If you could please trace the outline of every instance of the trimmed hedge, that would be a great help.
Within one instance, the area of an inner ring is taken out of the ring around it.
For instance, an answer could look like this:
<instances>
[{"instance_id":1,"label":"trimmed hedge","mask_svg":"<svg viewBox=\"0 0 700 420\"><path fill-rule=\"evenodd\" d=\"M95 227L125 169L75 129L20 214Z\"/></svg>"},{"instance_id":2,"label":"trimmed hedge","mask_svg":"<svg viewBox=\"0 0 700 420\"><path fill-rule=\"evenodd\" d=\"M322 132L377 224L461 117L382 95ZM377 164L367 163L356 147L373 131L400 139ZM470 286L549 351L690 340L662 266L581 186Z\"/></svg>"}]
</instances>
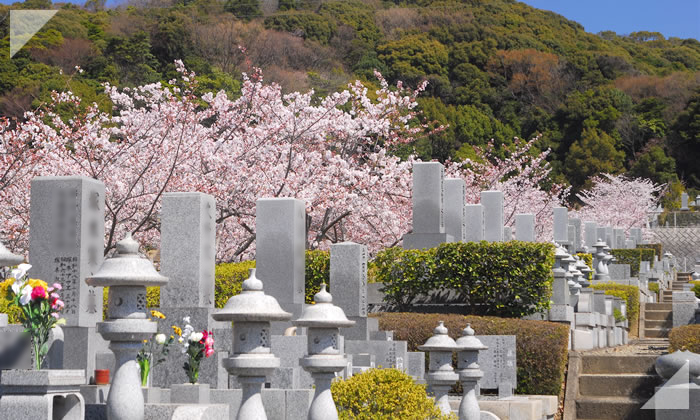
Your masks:
<instances>
[{"instance_id":1,"label":"trimmed hedge","mask_svg":"<svg viewBox=\"0 0 700 420\"><path fill-rule=\"evenodd\" d=\"M424 250L405 250L398 248L391 248L380 252L374 260L376 279L384 283L385 302L399 309L405 308L421 295L426 296L433 292L456 292L460 303L466 303L468 312L473 314L518 317L546 310L549 306L551 294L552 268L554 261L554 245L547 243L535 243L515 241L491 243L482 241L463 243L445 243L436 248Z\"/></svg>"},{"instance_id":2,"label":"trimmed hedge","mask_svg":"<svg viewBox=\"0 0 700 420\"><path fill-rule=\"evenodd\" d=\"M223 308L230 297L240 293L242 289L242 282L249 277L249 270L255 267L255 261L244 261L233 263L224 263L216 265L215 270L215 308Z\"/></svg>"},{"instance_id":3,"label":"trimmed hedge","mask_svg":"<svg viewBox=\"0 0 700 420\"><path fill-rule=\"evenodd\" d=\"M655 250L650 248L637 248L635 249L615 249L611 250L611 254L617 259L617 264L629 264L631 276L634 277L638 276L641 261L649 261L653 267Z\"/></svg>"},{"instance_id":4,"label":"trimmed hedge","mask_svg":"<svg viewBox=\"0 0 700 420\"><path fill-rule=\"evenodd\" d=\"M418 420L457 420L456 415L443 415L433 400L426 394L426 386L414 382L411 376L396 369L371 369L362 373L354 375L346 380L337 380L332 383L331 388L332 395L338 410L339 420L391 420L395 419Z\"/></svg>"},{"instance_id":5,"label":"trimmed hedge","mask_svg":"<svg viewBox=\"0 0 700 420\"><path fill-rule=\"evenodd\" d=\"M659 256L658 257L660 261L663 256L663 245L659 243L654 243L656 244L639 244L638 243L637 248L641 248L654 249L656 256ZM653 256L652 258L652 266L653 264Z\"/></svg>"},{"instance_id":6,"label":"trimmed hedge","mask_svg":"<svg viewBox=\"0 0 700 420\"><path fill-rule=\"evenodd\" d=\"M681 326L672 329L669 334L669 353L673 352L677 350L686 350L700 355L700 324L693 324L691 325Z\"/></svg>"},{"instance_id":7,"label":"trimmed hedge","mask_svg":"<svg viewBox=\"0 0 700 420\"><path fill-rule=\"evenodd\" d=\"M605 294L625 299L626 303L627 312L626 316L629 321L629 332L631 336L638 336L639 311L640 307L639 302L639 289L637 286L617 284L615 283L597 283L590 286L591 288L599 290L604 290Z\"/></svg>"},{"instance_id":8,"label":"trimmed hedge","mask_svg":"<svg viewBox=\"0 0 700 420\"><path fill-rule=\"evenodd\" d=\"M425 343L432 334L439 321L444 321L451 337L457 339L468 322L478 335L516 335L517 374L518 378L516 393L536 395L559 395L561 389L567 362L569 329L566 325L542 321L447 314L391 313L371 314L378 319L380 330L394 330L394 339L408 341L408 351L417 351L417 347Z\"/></svg>"},{"instance_id":9,"label":"trimmed hedge","mask_svg":"<svg viewBox=\"0 0 700 420\"><path fill-rule=\"evenodd\" d=\"M695 294L697 298L700 298L700 281L690 281L689 283L693 285L693 286L691 289Z\"/></svg>"}]
</instances>

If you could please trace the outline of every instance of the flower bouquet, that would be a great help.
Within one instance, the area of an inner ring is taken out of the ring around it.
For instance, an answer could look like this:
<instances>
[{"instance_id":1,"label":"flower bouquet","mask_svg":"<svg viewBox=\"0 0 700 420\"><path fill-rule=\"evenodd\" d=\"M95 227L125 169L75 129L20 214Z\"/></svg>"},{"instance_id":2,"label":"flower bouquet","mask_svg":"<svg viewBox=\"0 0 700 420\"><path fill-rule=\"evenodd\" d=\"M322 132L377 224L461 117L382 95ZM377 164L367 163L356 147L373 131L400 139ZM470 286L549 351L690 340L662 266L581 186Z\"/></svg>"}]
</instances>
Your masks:
<instances>
[{"instance_id":1,"label":"flower bouquet","mask_svg":"<svg viewBox=\"0 0 700 420\"><path fill-rule=\"evenodd\" d=\"M205 357L209 357L214 354L214 341L212 332L204 330L201 332L195 332L190 322L190 317L184 317L183 320L185 327L181 328L177 326L172 326L175 333L179 336L178 342L182 344L182 353L188 355L183 367L190 383L196 384L198 380L201 360Z\"/></svg>"},{"instance_id":2,"label":"flower bouquet","mask_svg":"<svg viewBox=\"0 0 700 420\"><path fill-rule=\"evenodd\" d=\"M152 336L150 340L145 340L142 348L137 355L137 359L140 369L141 383L142 387L147 386L150 372L156 366L165 361L169 351L169 346L173 343L174 339L173 334L167 339L165 334L157 333ZM152 310L151 314L154 318L165 319L165 315L158 311ZM154 361L154 355L158 356Z\"/></svg>"},{"instance_id":3,"label":"flower bouquet","mask_svg":"<svg viewBox=\"0 0 700 420\"><path fill-rule=\"evenodd\" d=\"M65 306L58 293L62 288L61 284L55 283L50 287L42 280L27 278L27 272L32 266L28 264L21 264L10 272L11 277L0 285L0 291L3 291L11 306L16 306L21 309L20 320L25 329L24 332L30 334L34 360L34 369L40 370L48 352L48 343L50 331L55 325L65 325L65 319L60 318L60 313Z\"/></svg>"}]
</instances>

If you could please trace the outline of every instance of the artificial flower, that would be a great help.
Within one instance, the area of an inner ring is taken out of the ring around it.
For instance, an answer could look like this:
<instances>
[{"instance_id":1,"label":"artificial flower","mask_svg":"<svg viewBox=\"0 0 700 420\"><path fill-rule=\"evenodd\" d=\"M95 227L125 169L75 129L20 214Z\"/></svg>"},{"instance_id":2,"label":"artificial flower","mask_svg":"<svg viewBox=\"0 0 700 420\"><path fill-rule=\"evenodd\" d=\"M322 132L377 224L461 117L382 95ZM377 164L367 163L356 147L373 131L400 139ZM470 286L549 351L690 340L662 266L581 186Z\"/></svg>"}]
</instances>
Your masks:
<instances>
[{"instance_id":1,"label":"artificial flower","mask_svg":"<svg viewBox=\"0 0 700 420\"><path fill-rule=\"evenodd\" d=\"M165 334L157 334L155 337L155 342L160 345L164 344L166 340L166 338Z\"/></svg>"}]
</instances>

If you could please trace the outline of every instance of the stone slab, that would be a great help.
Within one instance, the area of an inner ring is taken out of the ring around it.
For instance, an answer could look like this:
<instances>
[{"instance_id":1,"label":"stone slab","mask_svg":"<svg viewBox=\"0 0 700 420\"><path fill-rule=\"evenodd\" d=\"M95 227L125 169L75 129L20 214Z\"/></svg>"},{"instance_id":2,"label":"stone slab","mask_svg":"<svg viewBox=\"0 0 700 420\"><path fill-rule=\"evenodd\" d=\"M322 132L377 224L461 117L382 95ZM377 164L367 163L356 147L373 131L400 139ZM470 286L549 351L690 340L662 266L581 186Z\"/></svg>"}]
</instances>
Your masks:
<instances>
[{"instance_id":1,"label":"stone slab","mask_svg":"<svg viewBox=\"0 0 700 420\"><path fill-rule=\"evenodd\" d=\"M535 242L535 214L515 214L515 239L519 241L530 242Z\"/></svg>"},{"instance_id":2,"label":"stone slab","mask_svg":"<svg viewBox=\"0 0 700 420\"><path fill-rule=\"evenodd\" d=\"M465 242L478 242L484 239L484 207L480 204L469 204L465 206L466 220Z\"/></svg>"},{"instance_id":3,"label":"stone slab","mask_svg":"<svg viewBox=\"0 0 700 420\"><path fill-rule=\"evenodd\" d=\"M330 285L333 296L333 303L343 309L347 317L366 317L368 312L367 289L368 280L367 275L368 250L365 245L349 242L345 242L331 245L330 252Z\"/></svg>"},{"instance_id":4,"label":"stone slab","mask_svg":"<svg viewBox=\"0 0 700 420\"><path fill-rule=\"evenodd\" d=\"M444 218L444 197L445 193L444 178L444 166L438 162L417 162L413 164L412 213L413 226L412 233L445 233Z\"/></svg>"},{"instance_id":5,"label":"stone slab","mask_svg":"<svg viewBox=\"0 0 700 420\"><path fill-rule=\"evenodd\" d=\"M455 242L464 242L466 237L466 228L467 224L466 220L466 186L464 180L456 178L448 178L444 180L445 190L444 207L445 205L445 233L452 236Z\"/></svg>"},{"instance_id":6,"label":"stone slab","mask_svg":"<svg viewBox=\"0 0 700 420\"><path fill-rule=\"evenodd\" d=\"M480 335L476 336L488 349L479 351L478 361L480 368L484 372L484 376L479 383L480 389L499 389L499 385L504 384L508 384L513 391L517 385L516 337L512 335Z\"/></svg>"},{"instance_id":7,"label":"stone slab","mask_svg":"<svg viewBox=\"0 0 700 420\"><path fill-rule=\"evenodd\" d=\"M504 211L503 207L504 203L504 199L503 192L499 191L481 191L481 204L483 205L484 219L484 240L491 242L503 242Z\"/></svg>"},{"instance_id":8,"label":"stone slab","mask_svg":"<svg viewBox=\"0 0 700 420\"><path fill-rule=\"evenodd\" d=\"M553 207L553 240L561 245L568 244L569 240L568 235L568 209L565 207Z\"/></svg>"},{"instance_id":9,"label":"stone slab","mask_svg":"<svg viewBox=\"0 0 700 420\"><path fill-rule=\"evenodd\" d=\"M403 236L403 249L418 249L433 248L438 246L443 243L449 243L453 242L452 236L445 233L411 233Z\"/></svg>"}]
</instances>

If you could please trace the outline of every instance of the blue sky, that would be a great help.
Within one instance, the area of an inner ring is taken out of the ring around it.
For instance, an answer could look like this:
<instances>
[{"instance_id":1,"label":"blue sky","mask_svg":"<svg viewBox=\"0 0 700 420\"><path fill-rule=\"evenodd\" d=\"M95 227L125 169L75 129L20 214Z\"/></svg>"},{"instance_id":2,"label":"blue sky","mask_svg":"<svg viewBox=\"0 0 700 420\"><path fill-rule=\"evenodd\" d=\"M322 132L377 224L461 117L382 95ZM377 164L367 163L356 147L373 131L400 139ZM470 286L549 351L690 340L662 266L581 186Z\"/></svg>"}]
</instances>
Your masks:
<instances>
[{"instance_id":1,"label":"blue sky","mask_svg":"<svg viewBox=\"0 0 700 420\"><path fill-rule=\"evenodd\" d=\"M520 0L523 2L539 9L550 10L578 23L582 24L587 32L596 33L606 30L612 30L619 34L628 34L632 32L645 30L659 32L668 37L691 38L700 39L700 0Z\"/></svg>"}]
</instances>

